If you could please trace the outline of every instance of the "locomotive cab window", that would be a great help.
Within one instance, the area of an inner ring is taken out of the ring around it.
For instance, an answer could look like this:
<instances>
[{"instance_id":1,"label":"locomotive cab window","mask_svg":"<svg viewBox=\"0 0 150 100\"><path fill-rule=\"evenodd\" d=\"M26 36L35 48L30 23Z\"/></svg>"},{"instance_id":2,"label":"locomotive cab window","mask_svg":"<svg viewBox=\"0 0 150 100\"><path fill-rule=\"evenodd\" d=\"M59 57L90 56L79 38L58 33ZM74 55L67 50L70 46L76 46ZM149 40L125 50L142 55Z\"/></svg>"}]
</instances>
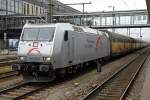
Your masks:
<instances>
[{"instance_id":1,"label":"locomotive cab window","mask_svg":"<svg viewBox=\"0 0 150 100\"><path fill-rule=\"evenodd\" d=\"M68 31L65 31L64 36L64 41L68 41Z\"/></svg>"},{"instance_id":2,"label":"locomotive cab window","mask_svg":"<svg viewBox=\"0 0 150 100\"><path fill-rule=\"evenodd\" d=\"M48 27L40 28L42 27L38 27L36 28L25 28L23 29L23 33L21 37L22 40L25 41L36 41L34 40L39 41L52 41L53 39L54 34L55 30L55 28L53 27Z\"/></svg>"}]
</instances>

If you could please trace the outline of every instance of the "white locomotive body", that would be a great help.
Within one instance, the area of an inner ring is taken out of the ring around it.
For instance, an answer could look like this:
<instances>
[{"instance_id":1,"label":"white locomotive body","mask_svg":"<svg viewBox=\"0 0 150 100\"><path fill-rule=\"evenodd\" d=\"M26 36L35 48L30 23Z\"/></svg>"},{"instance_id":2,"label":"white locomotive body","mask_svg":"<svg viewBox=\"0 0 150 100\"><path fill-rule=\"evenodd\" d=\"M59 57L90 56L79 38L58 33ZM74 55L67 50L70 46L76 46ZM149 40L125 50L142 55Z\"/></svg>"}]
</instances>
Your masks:
<instances>
[{"instance_id":1,"label":"white locomotive body","mask_svg":"<svg viewBox=\"0 0 150 100\"><path fill-rule=\"evenodd\" d=\"M23 29L20 39L18 50L18 63L13 66L13 69L18 70L23 74L24 78L25 79L29 81L37 81L41 82L50 81L50 79L54 79L50 76L56 76L54 75L57 71L63 74L67 69L68 68L86 63L93 61L97 61L101 59L102 58L110 56L111 49L109 37L106 33L92 29L85 27L81 27L72 25L68 23L58 23L56 24L39 25L31 24L26 24Z\"/></svg>"}]
</instances>

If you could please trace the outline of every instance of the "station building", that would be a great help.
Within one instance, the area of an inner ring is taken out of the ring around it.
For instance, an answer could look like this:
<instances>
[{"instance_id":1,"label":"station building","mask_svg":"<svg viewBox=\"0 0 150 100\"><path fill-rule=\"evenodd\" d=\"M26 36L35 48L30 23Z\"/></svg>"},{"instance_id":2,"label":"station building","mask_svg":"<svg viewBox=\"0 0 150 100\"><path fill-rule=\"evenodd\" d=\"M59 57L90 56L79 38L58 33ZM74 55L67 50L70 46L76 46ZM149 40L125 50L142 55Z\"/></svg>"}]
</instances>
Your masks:
<instances>
[{"instance_id":1,"label":"station building","mask_svg":"<svg viewBox=\"0 0 150 100\"><path fill-rule=\"evenodd\" d=\"M48 7L48 1L50 0L0 0L0 15L4 15L9 14L7 15L14 14L30 15L41 15L46 14ZM68 6L58 1L54 0L52 1L54 8L55 9L53 9L55 13L80 13L79 11Z\"/></svg>"},{"instance_id":2,"label":"station building","mask_svg":"<svg viewBox=\"0 0 150 100\"><path fill-rule=\"evenodd\" d=\"M19 29L21 30L24 24L30 22L37 23L41 23L41 19L40 16L47 16L48 10L48 8L49 0L0 0L0 52L2 48L3 49L8 48L8 44L12 44L7 42L6 41L5 39L6 37L7 39L9 35L13 36L13 38L17 36L17 35L20 35L20 30L19 32L16 30L14 29ZM52 0L51 2L53 7L52 8L53 14L57 14L72 13L81 13L81 12L60 2L56 0ZM7 34L5 38L5 34L6 33ZM30 17L34 16L33 17L33 18ZM20 36L16 37L18 38Z\"/></svg>"}]
</instances>

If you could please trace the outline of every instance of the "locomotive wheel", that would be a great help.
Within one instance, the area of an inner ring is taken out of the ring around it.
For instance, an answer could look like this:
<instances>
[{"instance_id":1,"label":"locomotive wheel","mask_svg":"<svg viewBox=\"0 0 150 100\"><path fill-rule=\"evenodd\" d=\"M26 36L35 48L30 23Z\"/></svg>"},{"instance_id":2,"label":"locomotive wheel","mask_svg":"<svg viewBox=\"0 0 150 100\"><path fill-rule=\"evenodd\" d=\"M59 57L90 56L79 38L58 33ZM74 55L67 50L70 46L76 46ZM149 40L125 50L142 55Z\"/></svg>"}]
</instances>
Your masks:
<instances>
[{"instance_id":1,"label":"locomotive wheel","mask_svg":"<svg viewBox=\"0 0 150 100\"><path fill-rule=\"evenodd\" d=\"M72 73L75 74L77 73L77 66L73 66L73 68Z\"/></svg>"},{"instance_id":2,"label":"locomotive wheel","mask_svg":"<svg viewBox=\"0 0 150 100\"><path fill-rule=\"evenodd\" d=\"M56 78L56 76L55 71L49 71L49 72L48 76L52 78L52 80Z\"/></svg>"},{"instance_id":3,"label":"locomotive wheel","mask_svg":"<svg viewBox=\"0 0 150 100\"><path fill-rule=\"evenodd\" d=\"M68 67L67 69L67 73L70 74L74 73L73 72L73 68L72 67Z\"/></svg>"},{"instance_id":4,"label":"locomotive wheel","mask_svg":"<svg viewBox=\"0 0 150 100\"><path fill-rule=\"evenodd\" d=\"M56 72L56 77L59 78L64 78L66 73L66 69L64 68L62 69L58 69Z\"/></svg>"},{"instance_id":5,"label":"locomotive wheel","mask_svg":"<svg viewBox=\"0 0 150 100\"><path fill-rule=\"evenodd\" d=\"M83 66L85 65L81 64L79 66L79 71L83 71Z\"/></svg>"}]
</instances>

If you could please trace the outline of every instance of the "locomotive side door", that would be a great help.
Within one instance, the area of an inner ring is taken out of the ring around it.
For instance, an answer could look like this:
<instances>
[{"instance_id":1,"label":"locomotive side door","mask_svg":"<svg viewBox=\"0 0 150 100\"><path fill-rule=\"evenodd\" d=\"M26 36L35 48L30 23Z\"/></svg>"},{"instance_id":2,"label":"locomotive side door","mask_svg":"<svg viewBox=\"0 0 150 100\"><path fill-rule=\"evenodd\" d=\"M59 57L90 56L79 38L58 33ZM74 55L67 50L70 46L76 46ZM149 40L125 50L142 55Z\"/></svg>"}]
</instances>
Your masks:
<instances>
[{"instance_id":1,"label":"locomotive side door","mask_svg":"<svg viewBox=\"0 0 150 100\"><path fill-rule=\"evenodd\" d=\"M75 37L72 31L68 31L68 41L69 39L68 48L69 49L68 52L69 58L68 56L69 60L69 64L72 64L74 59L74 41Z\"/></svg>"}]
</instances>

